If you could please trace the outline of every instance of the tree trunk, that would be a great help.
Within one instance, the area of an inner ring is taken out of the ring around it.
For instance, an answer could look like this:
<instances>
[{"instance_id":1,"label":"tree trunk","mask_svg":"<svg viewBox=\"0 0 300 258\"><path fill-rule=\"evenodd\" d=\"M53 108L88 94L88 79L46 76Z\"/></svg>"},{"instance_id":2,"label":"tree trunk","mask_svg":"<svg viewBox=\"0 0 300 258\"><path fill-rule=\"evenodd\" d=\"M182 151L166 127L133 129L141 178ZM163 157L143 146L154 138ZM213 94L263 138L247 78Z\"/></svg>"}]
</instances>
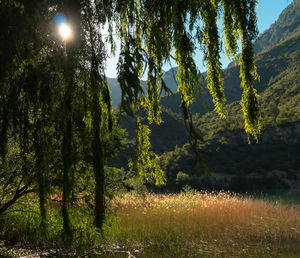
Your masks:
<instances>
[{"instance_id":1,"label":"tree trunk","mask_svg":"<svg viewBox=\"0 0 300 258\"><path fill-rule=\"evenodd\" d=\"M98 69L96 57L92 53L91 81L92 95L92 120L93 140L92 144L93 158L93 162L95 181L95 224L97 228L102 228L105 215L105 209L104 186L104 160L103 145L101 139L100 129L101 123L101 117L100 94L100 90L99 86L100 84L100 80L97 69Z\"/></svg>"},{"instance_id":2,"label":"tree trunk","mask_svg":"<svg viewBox=\"0 0 300 258\"><path fill-rule=\"evenodd\" d=\"M62 208L61 210L63 218L64 236L67 244L72 244L72 232L70 220L68 212L68 204L70 199L70 195L72 187L70 176L72 175L73 163L73 154L72 150L73 134L73 120L72 118L73 112L74 84L75 86L74 76L77 62L76 58L80 47L80 24L81 0L64 0L60 2L60 6L67 19L67 23L71 25L72 29L72 39L66 42L65 59L64 71L65 83L65 93L63 103L63 141L62 145L63 167L63 193Z\"/></svg>"},{"instance_id":3,"label":"tree trunk","mask_svg":"<svg viewBox=\"0 0 300 258\"><path fill-rule=\"evenodd\" d=\"M63 141L62 146L63 168L63 187L62 206L61 213L62 211L64 234L65 240L70 244L72 241L72 234L71 225L68 212L68 205L70 197L71 186L70 177L73 163L72 152L72 136L73 132L72 123L72 114L73 110L72 106L73 90L73 71L72 62L69 57L65 56L65 80L66 88L64 97L63 110Z\"/></svg>"},{"instance_id":4,"label":"tree trunk","mask_svg":"<svg viewBox=\"0 0 300 258\"><path fill-rule=\"evenodd\" d=\"M45 156L45 146L44 137L43 133L41 129L42 125L41 126L41 121L38 120L35 124L34 137L35 154L36 158L35 169L36 167L36 176L38 184L39 205L40 209L41 219L41 226L45 231L46 227L46 219L47 215L46 202L46 177L45 172L47 169L48 164L47 163Z\"/></svg>"},{"instance_id":5,"label":"tree trunk","mask_svg":"<svg viewBox=\"0 0 300 258\"><path fill-rule=\"evenodd\" d=\"M94 124L93 132L94 136L93 143L93 163L94 167L95 183L96 181L95 188L95 224L97 228L102 229L103 223L105 216L105 210L104 187L104 163L103 150L101 141L99 133L99 127L97 124L97 120L99 119L95 119Z\"/></svg>"}]
</instances>

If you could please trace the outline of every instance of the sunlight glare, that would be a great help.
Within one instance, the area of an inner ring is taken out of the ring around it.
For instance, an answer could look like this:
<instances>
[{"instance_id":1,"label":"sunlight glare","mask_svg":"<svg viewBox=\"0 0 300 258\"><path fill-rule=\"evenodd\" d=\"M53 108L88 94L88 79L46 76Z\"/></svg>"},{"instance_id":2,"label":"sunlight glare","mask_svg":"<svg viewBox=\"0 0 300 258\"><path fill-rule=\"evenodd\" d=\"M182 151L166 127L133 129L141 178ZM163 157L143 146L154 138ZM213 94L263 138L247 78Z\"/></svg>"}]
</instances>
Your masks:
<instances>
[{"instance_id":1,"label":"sunlight glare","mask_svg":"<svg viewBox=\"0 0 300 258\"><path fill-rule=\"evenodd\" d=\"M71 36L71 29L68 25L64 24L63 24L59 26L59 32L63 39L66 40Z\"/></svg>"}]
</instances>

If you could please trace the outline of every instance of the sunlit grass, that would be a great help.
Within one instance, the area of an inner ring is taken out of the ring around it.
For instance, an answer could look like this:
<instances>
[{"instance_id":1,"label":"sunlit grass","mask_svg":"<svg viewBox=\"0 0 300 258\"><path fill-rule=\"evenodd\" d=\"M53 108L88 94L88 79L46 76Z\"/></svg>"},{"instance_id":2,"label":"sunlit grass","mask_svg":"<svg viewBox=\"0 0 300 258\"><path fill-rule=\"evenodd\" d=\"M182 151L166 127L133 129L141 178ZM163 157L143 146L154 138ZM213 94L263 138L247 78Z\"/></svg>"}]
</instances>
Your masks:
<instances>
[{"instance_id":1,"label":"sunlit grass","mask_svg":"<svg viewBox=\"0 0 300 258\"><path fill-rule=\"evenodd\" d=\"M143 247L146 253L150 251L158 254L164 249L169 255L192 256L196 255L219 256L228 256L232 255L243 256L272 256L276 254L297 251L297 245L300 241L300 215L299 208L292 205L286 205L280 202L270 202L242 197L228 193L221 192L216 194L206 193L190 193L163 195L148 194L143 198L130 194L114 200L118 205L117 212L119 220L118 228L114 228L111 232L112 241L116 241L120 245L135 248Z\"/></svg>"}]
</instances>

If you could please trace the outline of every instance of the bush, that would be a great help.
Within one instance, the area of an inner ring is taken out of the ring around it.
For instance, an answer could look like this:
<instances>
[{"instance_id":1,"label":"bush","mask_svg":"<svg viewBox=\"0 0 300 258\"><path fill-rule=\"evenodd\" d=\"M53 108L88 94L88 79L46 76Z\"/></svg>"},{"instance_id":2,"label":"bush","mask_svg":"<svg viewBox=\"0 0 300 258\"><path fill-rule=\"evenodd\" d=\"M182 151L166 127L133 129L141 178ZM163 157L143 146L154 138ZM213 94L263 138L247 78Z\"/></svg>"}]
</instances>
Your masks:
<instances>
[{"instance_id":1,"label":"bush","mask_svg":"<svg viewBox=\"0 0 300 258\"><path fill-rule=\"evenodd\" d=\"M176 184L180 189L186 185L189 185L190 183L190 176L187 174L181 171L179 171L176 176Z\"/></svg>"}]
</instances>

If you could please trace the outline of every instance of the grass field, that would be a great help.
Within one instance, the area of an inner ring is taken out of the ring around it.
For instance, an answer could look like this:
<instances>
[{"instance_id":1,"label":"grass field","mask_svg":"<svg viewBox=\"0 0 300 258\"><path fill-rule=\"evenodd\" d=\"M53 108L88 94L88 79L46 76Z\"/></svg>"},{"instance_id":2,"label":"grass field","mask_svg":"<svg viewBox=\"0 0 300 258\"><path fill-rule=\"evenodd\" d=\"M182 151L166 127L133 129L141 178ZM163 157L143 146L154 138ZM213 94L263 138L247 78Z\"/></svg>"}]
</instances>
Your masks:
<instances>
[{"instance_id":1,"label":"grass field","mask_svg":"<svg viewBox=\"0 0 300 258\"><path fill-rule=\"evenodd\" d=\"M95 229L92 224L92 211L82 206L72 209L72 222L74 226L74 245L68 250L64 249L64 243L60 238L62 227L58 209L52 209L49 215L48 230L46 237L40 232L39 225L38 207L34 202L30 205L33 212L11 212L0 219L1 239L6 240L6 247L0 247L0 253L9 252L11 256L22 254L22 249L15 249L16 243L30 254L46 251L48 257L52 253L63 253L71 255L96 254L101 257L148 257L300 257L300 209L298 204L289 203L287 204L283 201L256 199L223 192L215 193L198 193L189 191L184 193L164 195L148 194L141 196L127 194L117 197L111 201L103 234ZM8 243L15 245L11 249L7 247ZM26 206L19 207L20 211Z\"/></svg>"}]
</instances>

